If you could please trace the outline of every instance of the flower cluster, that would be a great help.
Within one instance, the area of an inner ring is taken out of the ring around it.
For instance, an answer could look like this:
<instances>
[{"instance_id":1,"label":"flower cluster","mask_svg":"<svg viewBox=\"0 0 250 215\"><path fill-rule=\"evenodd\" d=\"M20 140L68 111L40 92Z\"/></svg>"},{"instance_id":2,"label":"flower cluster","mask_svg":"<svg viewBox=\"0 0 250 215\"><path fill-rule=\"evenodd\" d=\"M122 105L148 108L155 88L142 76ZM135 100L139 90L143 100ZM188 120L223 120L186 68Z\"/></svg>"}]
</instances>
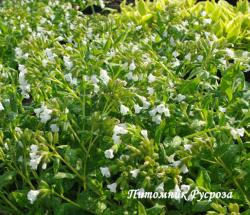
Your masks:
<instances>
[{"instance_id":1,"label":"flower cluster","mask_svg":"<svg viewBox=\"0 0 250 215\"><path fill-rule=\"evenodd\" d=\"M41 152L40 154L39 147L36 145L31 145L30 148L30 152L29 157L30 155L30 160L29 164L31 168L31 169L36 170L37 170L39 164L40 164L42 157Z\"/></svg>"},{"instance_id":2,"label":"flower cluster","mask_svg":"<svg viewBox=\"0 0 250 215\"><path fill-rule=\"evenodd\" d=\"M250 53L248 48L250 25L246 1L240 1L237 7L228 7L222 0L219 4L209 1L195 4L191 1L139 0L133 5L122 4L120 14L104 9L108 15L98 14L86 15L94 4L106 9L103 1L60 0L48 1L24 0L18 1L3 1L0 11L0 47L2 47L0 58L0 139L1 177L5 186L0 187L0 191L3 195L0 202L7 214L21 214L24 210L28 213L51 214L71 213L76 214L131 214L135 213L164 214L166 208L171 208L172 214L185 214L188 209L191 214L199 213L203 214L216 208L220 214L238 213L248 209L249 198L246 194L250 191L249 178L249 85L247 81L247 72L250 67ZM149 201L128 199L126 195L129 190L138 190L142 193L147 191L185 193L189 194L196 189L203 190L234 192L237 202L225 199L204 205L190 197L187 202L178 197L169 201L154 199ZM238 172L238 177L231 178ZM117 207L118 203L124 207Z\"/></svg>"},{"instance_id":3,"label":"flower cluster","mask_svg":"<svg viewBox=\"0 0 250 215\"><path fill-rule=\"evenodd\" d=\"M35 112L37 117L40 118L41 122L44 123L45 123L51 119L52 110L48 109L46 105L43 103L42 102L42 106L39 108L34 109L34 113Z\"/></svg>"}]
</instances>

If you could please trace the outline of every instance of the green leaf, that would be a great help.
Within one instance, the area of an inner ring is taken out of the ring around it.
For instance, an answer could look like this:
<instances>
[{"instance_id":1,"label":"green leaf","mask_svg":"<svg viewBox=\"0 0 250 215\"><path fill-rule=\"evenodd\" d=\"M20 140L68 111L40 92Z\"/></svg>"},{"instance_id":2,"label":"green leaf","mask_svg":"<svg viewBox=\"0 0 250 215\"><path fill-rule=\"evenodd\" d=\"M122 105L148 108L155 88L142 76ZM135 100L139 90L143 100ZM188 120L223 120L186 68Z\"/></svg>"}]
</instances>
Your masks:
<instances>
[{"instance_id":1,"label":"green leaf","mask_svg":"<svg viewBox=\"0 0 250 215\"><path fill-rule=\"evenodd\" d=\"M247 14L249 10L249 4L248 0L244 0L242 1L238 1L237 4L237 10L243 13L243 14Z\"/></svg>"},{"instance_id":2,"label":"green leaf","mask_svg":"<svg viewBox=\"0 0 250 215\"><path fill-rule=\"evenodd\" d=\"M141 202L138 202L138 215L147 215L147 214L146 210L144 206Z\"/></svg>"},{"instance_id":3,"label":"green leaf","mask_svg":"<svg viewBox=\"0 0 250 215\"><path fill-rule=\"evenodd\" d=\"M236 40L239 35L241 31L241 23L236 23L238 24L235 24L229 28L227 35L227 37L225 37L229 40L227 41L234 42Z\"/></svg>"},{"instance_id":4,"label":"green leaf","mask_svg":"<svg viewBox=\"0 0 250 215\"><path fill-rule=\"evenodd\" d=\"M249 215L250 213L250 209L247 210L241 213L241 215Z\"/></svg>"},{"instance_id":5,"label":"green leaf","mask_svg":"<svg viewBox=\"0 0 250 215\"><path fill-rule=\"evenodd\" d=\"M157 128L155 133L155 137L154 140L155 138L155 143L158 144L161 142L161 138L164 131L165 125L166 127L166 122L164 121L162 121L158 128Z\"/></svg>"},{"instance_id":6,"label":"green leaf","mask_svg":"<svg viewBox=\"0 0 250 215\"><path fill-rule=\"evenodd\" d=\"M137 8L141 16L142 16L146 15L148 10L147 6L144 1L145 0L141 0L137 1Z\"/></svg>"},{"instance_id":7,"label":"green leaf","mask_svg":"<svg viewBox=\"0 0 250 215\"><path fill-rule=\"evenodd\" d=\"M73 215L86 214L88 213L84 213L84 210L73 205L68 203L63 203L65 204L61 204L59 207L59 209L57 209L56 214L59 215L70 215L68 214Z\"/></svg>"},{"instance_id":8,"label":"green leaf","mask_svg":"<svg viewBox=\"0 0 250 215\"><path fill-rule=\"evenodd\" d=\"M75 177L76 176L70 173L60 172L59 172L53 177L56 179L64 179L65 178L70 179L74 179Z\"/></svg>"},{"instance_id":9,"label":"green leaf","mask_svg":"<svg viewBox=\"0 0 250 215\"><path fill-rule=\"evenodd\" d=\"M206 1L205 8L205 9L208 14L212 14L214 11L215 4L209 1Z\"/></svg>"},{"instance_id":10,"label":"green leaf","mask_svg":"<svg viewBox=\"0 0 250 215\"><path fill-rule=\"evenodd\" d=\"M78 197L77 202L81 207L82 208L86 210L95 214L102 214L105 209L107 208L106 204L102 201L92 192L81 192Z\"/></svg>"},{"instance_id":11,"label":"green leaf","mask_svg":"<svg viewBox=\"0 0 250 215\"><path fill-rule=\"evenodd\" d=\"M158 215L165 214L164 211L165 207L166 206L157 204L153 207L148 209L146 209L147 215Z\"/></svg>"},{"instance_id":12,"label":"green leaf","mask_svg":"<svg viewBox=\"0 0 250 215\"><path fill-rule=\"evenodd\" d=\"M12 171L11 172L7 172L4 174L0 176L0 189L1 189L9 184L11 184L15 178L16 174L16 172Z\"/></svg>"},{"instance_id":13,"label":"green leaf","mask_svg":"<svg viewBox=\"0 0 250 215\"><path fill-rule=\"evenodd\" d=\"M193 207L192 210L192 212L198 213L202 212L206 212L210 207L210 202L206 201L197 201Z\"/></svg>"},{"instance_id":14,"label":"green leaf","mask_svg":"<svg viewBox=\"0 0 250 215\"><path fill-rule=\"evenodd\" d=\"M233 98L233 92L231 87L228 87L225 91L225 92L227 96L229 101L231 101Z\"/></svg>"},{"instance_id":15,"label":"green leaf","mask_svg":"<svg viewBox=\"0 0 250 215\"><path fill-rule=\"evenodd\" d=\"M192 80L187 80L181 85L179 89L180 93L185 95L186 94L192 94L197 91L197 88L200 82L200 79L198 78L196 78Z\"/></svg>"},{"instance_id":16,"label":"green leaf","mask_svg":"<svg viewBox=\"0 0 250 215\"><path fill-rule=\"evenodd\" d=\"M27 190L17 190L15 191L10 193L9 196L10 200L15 202L15 203L21 207L22 207L28 203L27 194Z\"/></svg>"},{"instance_id":17,"label":"green leaf","mask_svg":"<svg viewBox=\"0 0 250 215\"><path fill-rule=\"evenodd\" d=\"M209 191L211 187L210 182L211 184L211 180L210 177L208 173L204 168L203 170L201 170L196 180L196 183L198 187L201 187Z\"/></svg>"},{"instance_id":18,"label":"green leaf","mask_svg":"<svg viewBox=\"0 0 250 215\"><path fill-rule=\"evenodd\" d=\"M221 214L226 214L227 211L226 208L223 207L219 204L215 203L211 203L211 207L218 212L223 213Z\"/></svg>"},{"instance_id":19,"label":"green leaf","mask_svg":"<svg viewBox=\"0 0 250 215\"><path fill-rule=\"evenodd\" d=\"M109 37L104 47L104 52L107 52L111 47L113 42L111 38L112 37Z\"/></svg>"},{"instance_id":20,"label":"green leaf","mask_svg":"<svg viewBox=\"0 0 250 215\"><path fill-rule=\"evenodd\" d=\"M236 203L230 203L228 206L228 207L230 211L230 212L234 212L238 214L239 212L239 205Z\"/></svg>"}]
</instances>

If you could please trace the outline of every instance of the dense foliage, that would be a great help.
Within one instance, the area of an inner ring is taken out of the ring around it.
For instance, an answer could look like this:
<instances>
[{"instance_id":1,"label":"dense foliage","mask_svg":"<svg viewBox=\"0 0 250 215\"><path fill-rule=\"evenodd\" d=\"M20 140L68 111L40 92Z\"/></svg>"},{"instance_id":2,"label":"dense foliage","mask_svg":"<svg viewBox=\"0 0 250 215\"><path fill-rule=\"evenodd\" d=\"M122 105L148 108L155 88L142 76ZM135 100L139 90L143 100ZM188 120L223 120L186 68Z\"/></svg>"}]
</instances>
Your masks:
<instances>
[{"instance_id":1,"label":"dense foliage","mask_svg":"<svg viewBox=\"0 0 250 215\"><path fill-rule=\"evenodd\" d=\"M250 10L248 1L240 1L235 8L222 0L218 3L171 0L136 1L136 6L121 4L121 14L104 8L103 2L81 1L15 0L3 2L0 11L0 211L5 214L118 214L206 214L249 214L250 198L250 94L249 85L244 76L250 67ZM232 198L207 200L189 199L128 199L129 189L139 189L147 191L178 190L189 192L196 189L208 192L232 192ZM112 12L107 15L94 14L86 15L82 12L85 8L99 4L106 11Z\"/></svg>"}]
</instances>

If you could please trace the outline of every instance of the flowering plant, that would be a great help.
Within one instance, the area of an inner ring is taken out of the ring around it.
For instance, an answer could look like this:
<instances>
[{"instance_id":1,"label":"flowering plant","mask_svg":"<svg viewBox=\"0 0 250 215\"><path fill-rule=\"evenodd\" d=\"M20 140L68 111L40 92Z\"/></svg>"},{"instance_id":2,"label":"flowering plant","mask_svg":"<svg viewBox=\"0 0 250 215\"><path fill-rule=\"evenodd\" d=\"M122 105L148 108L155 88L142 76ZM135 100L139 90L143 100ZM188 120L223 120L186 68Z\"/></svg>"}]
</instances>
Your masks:
<instances>
[{"instance_id":1,"label":"flowering plant","mask_svg":"<svg viewBox=\"0 0 250 215\"><path fill-rule=\"evenodd\" d=\"M0 10L0 121L0 210L7 214L140 214L194 214L198 213L217 214L249 214L250 196L250 164L249 160L250 138L250 97L249 84L244 77L250 66L249 25L249 4L242 0L235 9L221 0L218 4L209 2L194 4L192 0L174 1L156 0L152 2L137 0L135 6L122 4L120 13L85 15L78 7L74 7L77 1L20 0L22 1L4 1ZM232 193L232 198L196 201L197 199L129 199L128 194L130 189L138 189L142 191L157 191L190 192L196 190L204 192L225 192ZM240 16L239 21L242 28L232 31L230 26L234 25L229 20L229 16ZM221 17L229 22L222 29L217 26ZM212 8L229 12L216 15Z\"/></svg>"}]
</instances>

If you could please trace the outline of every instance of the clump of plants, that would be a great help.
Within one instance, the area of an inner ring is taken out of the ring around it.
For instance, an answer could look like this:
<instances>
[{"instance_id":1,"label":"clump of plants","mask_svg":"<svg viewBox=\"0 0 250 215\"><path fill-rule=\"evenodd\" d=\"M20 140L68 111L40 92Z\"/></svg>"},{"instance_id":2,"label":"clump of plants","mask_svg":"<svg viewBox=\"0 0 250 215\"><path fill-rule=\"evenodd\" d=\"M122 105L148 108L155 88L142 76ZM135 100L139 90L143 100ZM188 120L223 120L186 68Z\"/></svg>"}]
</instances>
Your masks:
<instances>
[{"instance_id":1,"label":"clump of plants","mask_svg":"<svg viewBox=\"0 0 250 215\"><path fill-rule=\"evenodd\" d=\"M135 6L122 4L121 13L113 12L107 15L94 14L86 15L82 13L78 1L53 1L5 1L0 9L0 177L0 211L6 214L149 214L248 214L250 202L250 162L249 158L250 148L250 97L249 84L244 78L250 66L249 33L249 3L241 0L235 8L222 1L214 2L173 1L155 0L151 2L139 0L135 2ZM128 198L130 190L158 192L181 191L189 195L192 191L229 193L228 198L198 199L191 196L187 199L179 198L164 199Z\"/></svg>"}]
</instances>

